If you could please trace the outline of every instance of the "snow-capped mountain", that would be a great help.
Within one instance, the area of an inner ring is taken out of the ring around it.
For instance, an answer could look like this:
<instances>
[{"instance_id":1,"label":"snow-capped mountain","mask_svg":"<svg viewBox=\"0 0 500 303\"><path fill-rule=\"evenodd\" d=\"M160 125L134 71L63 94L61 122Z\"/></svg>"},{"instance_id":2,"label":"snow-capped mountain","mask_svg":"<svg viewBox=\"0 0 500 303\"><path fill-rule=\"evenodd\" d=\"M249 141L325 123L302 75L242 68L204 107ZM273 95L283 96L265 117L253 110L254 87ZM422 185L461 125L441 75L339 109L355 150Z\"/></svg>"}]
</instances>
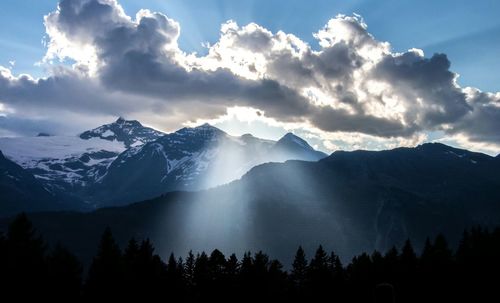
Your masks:
<instances>
[{"instance_id":1,"label":"snow-capped mountain","mask_svg":"<svg viewBox=\"0 0 500 303\"><path fill-rule=\"evenodd\" d=\"M277 142L260 139L248 134L239 137L231 136L219 129L207 124L193 128L185 128L157 139L140 147L131 148L119 155L108 168L107 172L100 181L97 192L96 201L106 201L105 204L121 204L151 198L166 192L174 190L200 190L228 183L239 178L254 166L268 162L281 162L292 159L301 160L319 160L327 155L316 151L303 140L293 135L289 134Z\"/></svg>"},{"instance_id":2,"label":"snow-capped mountain","mask_svg":"<svg viewBox=\"0 0 500 303\"><path fill-rule=\"evenodd\" d=\"M115 122L103 125L97 128L83 132L79 137L86 140L94 138L98 138L110 141L115 141L122 142L127 148L141 145L145 143L150 142L164 135L164 133L148 127L144 127L141 123L136 120L126 120L120 116Z\"/></svg>"},{"instance_id":3,"label":"snow-capped mountain","mask_svg":"<svg viewBox=\"0 0 500 303\"><path fill-rule=\"evenodd\" d=\"M18 164L31 173L51 192L56 195L61 193L68 194L78 199L82 197L89 186L93 185L106 171L108 165L122 152L130 146L136 146L160 137L164 133L142 126L138 121L128 121L120 118L114 122L74 136L51 136L46 134L33 137L0 138L0 148L7 158Z\"/></svg>"},{"instance_id":4,"label":"snow-capped mountain","mask_svg":"<svg viewBox=\"0 0 500 303\"><path fill-rule=\"evenodd\" d=\"M216 127L206 124L193 128L183 128L168 135L144 126L137 121L118 118L115 122L92 129L75 136L53 136L46 134L34 137L8 138L0 138L0 148L7 158L18 164L31 174L52 194L84 202L93 207L98 206L124 204L151 198L171 190L200 190L228 183L239 178L253 167L266 162L282 162L293 159L314 161L326 157L324 153L316 151L303 140L291 134L287 134L277 142L254 137L249 134L241 136L231 136Z\"/></svg>"}]
</instances>

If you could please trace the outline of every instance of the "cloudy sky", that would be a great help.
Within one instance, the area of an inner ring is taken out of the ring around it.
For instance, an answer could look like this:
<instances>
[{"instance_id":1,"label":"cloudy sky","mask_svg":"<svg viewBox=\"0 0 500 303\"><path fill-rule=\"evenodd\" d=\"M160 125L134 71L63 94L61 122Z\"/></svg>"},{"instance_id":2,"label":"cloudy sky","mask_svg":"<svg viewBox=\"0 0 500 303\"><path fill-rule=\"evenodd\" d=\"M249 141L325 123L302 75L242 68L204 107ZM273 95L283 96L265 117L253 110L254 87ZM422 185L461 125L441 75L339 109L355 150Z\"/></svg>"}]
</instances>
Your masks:
<instances>
[{"instance_id":1,"label":"cloudy sky","mask_svg":"<svg viewBox=\"0 0 500 303\"><path fill-rule=\"evenodd\" d=\"M0 35L0 136L33 135L41 131L57 134L75 133L109 121L120 115L168 132L183 126L209 122L235 135L249 132L261 137L275 139L290 130L302 136L317 148L328 152L338 149L379 149L414 145L428 141L437 141L492 154L500 153L500 59L500 22L496 14L500 8L499 1L440 1L435 2L383 1L316 1L312 6L310 1L253 1L177 0L133 1L93 0L31 1L7 0L1 2Z\"/></svg>"}]
</instances>

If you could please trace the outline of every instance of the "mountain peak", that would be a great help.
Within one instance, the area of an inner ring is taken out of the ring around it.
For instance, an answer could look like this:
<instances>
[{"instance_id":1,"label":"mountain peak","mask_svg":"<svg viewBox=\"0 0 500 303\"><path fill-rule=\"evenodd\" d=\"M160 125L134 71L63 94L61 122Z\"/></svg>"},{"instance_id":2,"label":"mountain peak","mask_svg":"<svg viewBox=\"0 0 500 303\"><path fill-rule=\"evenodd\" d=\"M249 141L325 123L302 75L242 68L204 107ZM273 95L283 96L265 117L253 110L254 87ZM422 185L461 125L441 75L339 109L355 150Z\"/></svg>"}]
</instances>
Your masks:
<instances>
[{"instance_id":1,"label":"mountain peak","mask_svg":"<svg viewBox=\"0 0 500 303\"><path fill-rule=\"evenodd\" d=\"M418 148L429 149L440 149L444 150L449 149L453 149L452 147L442 143L438 142L426 142L428 143L419 144L421 145L417 146Z\"/></svg>"},{"instance_id":2,"label":"mountain peak","mask_svg":"<svg viewBox=\"0 0 500 303\"><path fill-rule=\"evenodd\" d=\"M294 134L290 132L288 132L288 133L278 140L277 144L290 144L297 145L301 147L306 149L313 150L313 149L306 141Z\"/></svg>"},{"instance_id":3,"label":"mountain peak","mask_svg":"<svg viewBox=\"0 0 500 303\"><path fill-rule=\"evenodd\" d=\"M198 126L192 127L185 127L177 131L176 133L181 134L202 134L212 136L223 135L227 134L225 132L218 128L209 124L210 123L205 123L203 124Z\"/></svg>"},{"instance_id":4,"label":"mountain peak","mask_svg":"<svg viewBox=\"0 0 500 303\"><path fill-rule=\"evenodd\" d=\"M121 116L114 122L110 124L114 124L122 126L128 126L139 127L143 127L143 126L139 121L135 120L127 120ZM108 125L110 125L109 123Z\"/></svg>"},{"instance_id":5,"label":"mountain peak","mask_svg":"<svg viewBox=\"0 0 500 303\"><path fill-rule=\"evenodd\" d=\"M415 148L424 151L438 153L449 153L461 155L468 154L473 154L470 151L453 147L439 142L428 142L430 143L425 143L418 146Z\"/></svg>"},{"instance_id":6,"label":"mountain peak","mask_svg":"<svg viewBox=\"0 0 500 303\"><path fill-rule=\"evenodd\" d=\"M196 130L209 131L214 131L224 133L222 130L208 123L205 123L198 126L192 128Z\"/></svg>"},{"instance_id":7,"label":"mountain peak","mask_svg":"<svg viewBox=\"0 0 500 303\"><path fill-rule=\"evenodd\" d=\"M281 139L290 139L297 138L301 139L301 138L291 132L289 132L285 134Z\"/></svg>"},{"instance_id":8,"label":"mountain peak","mask_svg":"<svg viewBox=\"0 0 500 303\"><path fill-rule=\"evenodd\" d=\"M323 158L327 156L325 153L316 150L312 147L304 140L293 133L289 132L277 141L274 146L274 149L286 155L292 154L295 156L290 159L297 159L311 161L316 161ZM300 157L296 157L297 155L301 155Z\"/></svg>"},{"instance_id":9,"label":"mountain peak","mask_svg":"<svg viewBox=\"0 0 500 303\"><path fill-rule=\"evenodd\" d=\"M138 145L155 140L164 135L164 134L151 128L145 127L137 120L127 120L120 116L117 120L111 123L102 125L102 126L83 132L79 137L83 139L99 138L111 141L115 141L123 142L127 148L128 147Z\"/></svg>"},{"instance_id":10,"label":"mountain peak","mask_svg":"<svg viewBox=\"0 0 500 303\"><path fill-rule=\"evenodd\" d=\"M208 123L204 123L204 124L194 127L194 128L199 129L219 129L215 127Z\"/></svg>"}]
</instances>

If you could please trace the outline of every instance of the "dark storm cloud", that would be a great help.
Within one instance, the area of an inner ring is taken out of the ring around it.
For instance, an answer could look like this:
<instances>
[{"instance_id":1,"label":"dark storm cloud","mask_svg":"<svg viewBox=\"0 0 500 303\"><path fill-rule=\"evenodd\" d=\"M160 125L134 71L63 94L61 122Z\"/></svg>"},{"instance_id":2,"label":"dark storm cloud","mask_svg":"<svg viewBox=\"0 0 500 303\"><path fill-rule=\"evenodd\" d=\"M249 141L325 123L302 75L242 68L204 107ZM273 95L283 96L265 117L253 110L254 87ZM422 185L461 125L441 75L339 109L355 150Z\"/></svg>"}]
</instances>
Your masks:
<instances>
[{"instance_id":1,"label":"dark storm cloud","mask_svg":"<svg viewBox=\"0 0 500 303\"><path fill-rule=\"evenodd\" d=\"M418 127L414 125L413 127L402 125L400 121L359 114L351 114L342 110L334 110L330 108L325 108L316 111L312 116L312 123L324 131L332 131L355 132L381 137L387 137L410 136L418 130Z\"/></svg>"},{"instance_id":2,"label":"dark storm cloud","mask_svg":"<svg viewBox=\"0 0 500 303\"><path fill-rule=\"evenodd\" d=\"M63 108L77 112L135 113L149 111L164 114L177 123L189 120L214 118L225 113L226 108L232 106L249 106L262 111L264 115L282 122L303 122L322 130L361 133L385 138L398 137L410 137L425 131L443 130L451 134L463 134L475 140L500 143L497 133L500 118L497 95L476 92L473 96L455 83L457 75L450 70L450 62L444 54L438 54L426 59L421 51L412 50L402 53L392 53L388 43L375 40L359 16L337 16L315 35L322 48L316 51L293 35L280 32L274 34L257 24L240 27L234 21L222 25L220 40L209 48L208 56L200 57L182 52L177 45L181 27L176 21L162 14L141 9L134 18L127 16L115 0L62 0L57 10L46 16L45 23L49 40L46 60L69 59L76 61L74 68L60 67L48 78L35 80L25 76L14 76L5 68L0 75L0 102L14 108Z\"/></svg>"},{"instance_id":3,"label":"dark storm cloud","mask_svg":"<svg viewBox=\"0 0 500 303\"><path fill-rule=\"evenodd\" d=\"M421 98L425 104L419 106L419 121L422 126L431 128L446 123L452 123L458 120L473 109L467 102L465 93L455 83L455 79L456 75L449 70L450 63L445 54L435 54L430 59L418 57L413 53L409 52L402 55L385 57L377 66L374 71L374 77L384 80L392 84L395 89L402 95L406 95L410 99L415 100L415 103L408 106L414 109L417 102L417 98Z\"/></svg>"},{"instance_id":4,"label":"dark storm cloud","mask_svg":"<svg viewBox=\"0 0 500 303\"><path fill-rule=\"evenodd\" d=\"M0 73L0 102L4 102L11 107L19 109L28 110L63 108L65 110L83 111L88 113L93 112L103 112L114 113L119 108L123 109L135 107L134 102L125 96L119 100L116 96L112 97L91 79L82 76L69 70L64 70L64 72L50 77L39 79L34 79L25 75L14 77L7 71Z\"/></svg>"},{"instance_id":5,"label":"dark storm cloud","mask_svg":"<svg viewBox=\"0 0 500 303\"><path fill-rule=\"evenodd\" d=\"M470 93L469 97L473 110L471 111L460 120L453 124L453 126L448 132L454 134L460 133L465 134L471 141L478 142L500 142L500 96L499 92L495 95L481 92L474 90Z\"/></svg>"}]
</instances>

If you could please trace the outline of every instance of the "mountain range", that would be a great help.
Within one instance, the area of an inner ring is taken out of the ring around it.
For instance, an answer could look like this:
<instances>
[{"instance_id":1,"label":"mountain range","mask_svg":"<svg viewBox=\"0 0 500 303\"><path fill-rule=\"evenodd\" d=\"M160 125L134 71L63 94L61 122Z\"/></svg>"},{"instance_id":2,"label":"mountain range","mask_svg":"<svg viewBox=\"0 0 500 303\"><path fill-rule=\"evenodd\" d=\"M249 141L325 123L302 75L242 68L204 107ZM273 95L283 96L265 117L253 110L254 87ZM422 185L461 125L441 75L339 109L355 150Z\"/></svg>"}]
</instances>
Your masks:
<instances>
[{"instance_id":1,"label":"mountain range","mask_svg":"<svg viewBox=\"0 0 500 303\"><path fill-rule=\"evenodd\" d=\"M207 124L192 128L184 128L173 133L166 134L145 126L135 120L126 120L120 117L115 121L87 131L75 136L54 136L43 134L33 137L0 138L0 149L8 160L16 163L25 175L30 175L40 187L50 195L52 203L39 203L35 200L29 202L7 207L0 205L0 215L11 214L15 212L62 209L89 210L104 206L122 205L155 197L170 190L198 190L216 186L235 180L256 165L272 161L281 161L295 159L315 161L327 155L316 151L303 140L292 134L288 134L278 141L264 140L246 134L240 137L230 136L221 130ZM26 197L38 197L29 192L29 185L22 194ZM27 207L38 203L37 207Z\"/></svg>"},{"instance_id":2,"label":"mountain range","mask_svg":"<svg viewBox=\"0 0 500 303\"><path fill-rule=\"evenodd\" d=\"M291 160L281 163L267 163L253 167L242 178L218 187L194 192L173 191L154 199L125 206L100 209L89 213L71 212L51 212L30 214L31 218L39 230L52 242L63 242L85 260L92 256L100 235L106 226L110 226L121 246L131 237L139 239L150 238L155 244L160 255L166 256L172 251L183 256L188 250L199 251L217 248L223 251L241 253L263 249L286 264L291 262L291 254L300 244L310 253L321 243L326 249L334 249L345 261L363 251L385 251L394 245L402 245L406 239L411 239L417 250L422 249L425 239L442 233L453 243L457 243L464 229L474 226L492 227L500 225L500 158L455 148L437 143L429 143L412 148L400 148L383 151L338 151L316 162ZM0 223L6 227L7 220Z\"/></svg>"},{"instance_id":3,"label":"mountain range","mask_svg":"<svg viewBox=\"0 0 500 303\"><path fill-rule=\"evenodd\" d=\"M144 126L139 122L120 119L74 136L57 136L45 135L22 138L0 138L0 190L2 194L0 216L9 216L26 210L36 226L51 243L61 242L85 260L94 254L94 248L103 229L109 225L123 246L130 237L151 239L163 255L173 252L184 255L188 250L200 251L217 248L229 253L263 249L286 263L292 260L288 253L300 245L311 251L322 243L327 249L333 249L346 260L359 252L375 250L384 251L394 245L401 245L407 238L412 239L416 248L422 248L425 237L443 233L455 244L464 229L476 225L491 227L500 225L500 158L435 143L428 143L412 148L399 148L382 151L337 151L328 156L314 149L304 140L290 133L276 141L260 139L249 134L232 136L207 123L193 128L186 127L168 134ZM11 219L0 219L0 230Z\"/></svg>"}]
</instances>

